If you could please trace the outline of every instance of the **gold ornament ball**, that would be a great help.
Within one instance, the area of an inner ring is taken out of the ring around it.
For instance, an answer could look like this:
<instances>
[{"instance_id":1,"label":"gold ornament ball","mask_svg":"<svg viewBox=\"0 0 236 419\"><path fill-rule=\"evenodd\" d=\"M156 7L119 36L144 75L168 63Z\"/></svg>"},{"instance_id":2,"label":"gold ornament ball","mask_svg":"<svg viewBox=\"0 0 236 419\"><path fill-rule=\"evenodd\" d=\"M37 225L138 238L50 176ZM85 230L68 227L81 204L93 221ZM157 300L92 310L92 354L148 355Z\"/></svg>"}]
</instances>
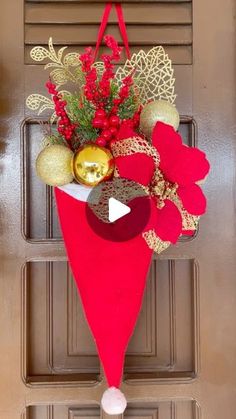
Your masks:
<instances>
[{"instance_id":1,"label":"gold ornament ball","mask_svg":"<svg viewBox=\"0 0 236 419\"><path fill-rule=\"evenodd\" d=\"M86 144L79 149L76 153L74 157L73 164L73 168L74 176L77 181L82 184L90 187L95 186L101 182L108 179L112 176L114 169L114 164L112 155L109 150L103 147L99 146L95 144Z\"/></svg>"},{"instance_id":2,"label":"gold ornament ball","mask_svg":"<svg viewBox=\"0 0 236 419\"><path fill-rule=\"evenodd\" d=\"M179 114L175 106L166 101L160 100L151 102L144 106L140 116L140 130L147 138L151 138L152 133L153 129L158 121L159 121L172 126L176 131L179 126L180 118Z\"/></svg>"},{"instance_id":3,"label":"gold ornament ball","mask_svg":"<svg viewBox=\"0 0 236 419\"><path fill-rule=\"evenodd\" d=\"M62 145L55 144L55 145L48 146L41 151L38 156L36 162L36 171L41 180L47 184L51 186L61 186L69 183L73 181L72 165L72 161L74 153L68 148Z\"/></svg>"}]
</instances>

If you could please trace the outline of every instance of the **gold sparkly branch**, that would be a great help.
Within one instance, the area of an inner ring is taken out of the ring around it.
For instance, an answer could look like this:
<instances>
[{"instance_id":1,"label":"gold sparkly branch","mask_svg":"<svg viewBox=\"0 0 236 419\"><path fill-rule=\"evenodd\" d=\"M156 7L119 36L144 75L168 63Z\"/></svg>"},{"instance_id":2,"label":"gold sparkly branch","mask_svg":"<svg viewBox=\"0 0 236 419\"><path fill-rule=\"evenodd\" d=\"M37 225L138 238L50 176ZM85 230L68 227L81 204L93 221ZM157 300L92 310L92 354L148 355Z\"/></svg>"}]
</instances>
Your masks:
<instances>
[{"instance_id":1,"label":"gold sparkly branch","mask_svg":"<svg viewBox=\"0 0 236 419\"><path fill-rule=\"evenodd\" d=\"M174 103L176 98L174 83L175 85L174 71L172 67L172 63L162 46L158 46L153 48L146 53L142 49L138 53L132 55L131 59L125 62L124 66L118 68L116 75L121 84L124 77L134 72L134 80L138 90L140 101L143 105L152 100L165 100Z\"/></svg>"}]
</instances>

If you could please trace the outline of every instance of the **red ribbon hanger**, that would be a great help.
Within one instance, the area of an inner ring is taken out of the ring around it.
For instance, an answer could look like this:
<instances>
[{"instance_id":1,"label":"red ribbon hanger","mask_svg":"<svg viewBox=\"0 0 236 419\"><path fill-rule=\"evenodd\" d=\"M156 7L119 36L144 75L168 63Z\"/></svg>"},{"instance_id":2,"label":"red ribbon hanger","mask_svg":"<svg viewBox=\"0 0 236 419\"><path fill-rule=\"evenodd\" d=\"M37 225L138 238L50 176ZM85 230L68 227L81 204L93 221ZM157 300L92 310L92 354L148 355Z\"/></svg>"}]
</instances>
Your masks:
<instances>
[{"instance_id":1,"label":"red ribbon hanger","mask_svg":"<svg viewBox=\"0 0 236 419\"><path fill-rule=\"evenodd\" d=\"M119 3L115 3L115 8L119 26L120 31L123 41L126 53L128 60L131 57L128 39L127 31L125 21L124 19L122 5ZM102 18L101 23L98 34L96 47L95 52L95 59L96 59L98 52L99 49L102 42L103 38L108 22L109 17L113 6L112 2L110 2L106 4Z\"/></svg>"}]
</instances>

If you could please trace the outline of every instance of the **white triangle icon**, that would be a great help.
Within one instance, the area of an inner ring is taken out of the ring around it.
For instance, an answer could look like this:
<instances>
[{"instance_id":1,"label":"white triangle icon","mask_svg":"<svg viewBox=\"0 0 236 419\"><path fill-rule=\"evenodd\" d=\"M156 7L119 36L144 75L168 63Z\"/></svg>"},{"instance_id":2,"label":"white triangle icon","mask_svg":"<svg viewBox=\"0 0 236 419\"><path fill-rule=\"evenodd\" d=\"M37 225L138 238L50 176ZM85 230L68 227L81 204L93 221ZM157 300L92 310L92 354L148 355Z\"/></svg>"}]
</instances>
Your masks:
<instances>
[{"instance_id":1,"label":"white triangle icon","mask_svg":"<svg viewBox=\"0 0 236 419\"><path fill-rule=\"evenodd\" d=\"M127 214L131 212L131 208L114 198L109 198L108 205L109 203L109 217L108 217L110 222L113 222L121 218Z\"/></svg>"}]
</instances>

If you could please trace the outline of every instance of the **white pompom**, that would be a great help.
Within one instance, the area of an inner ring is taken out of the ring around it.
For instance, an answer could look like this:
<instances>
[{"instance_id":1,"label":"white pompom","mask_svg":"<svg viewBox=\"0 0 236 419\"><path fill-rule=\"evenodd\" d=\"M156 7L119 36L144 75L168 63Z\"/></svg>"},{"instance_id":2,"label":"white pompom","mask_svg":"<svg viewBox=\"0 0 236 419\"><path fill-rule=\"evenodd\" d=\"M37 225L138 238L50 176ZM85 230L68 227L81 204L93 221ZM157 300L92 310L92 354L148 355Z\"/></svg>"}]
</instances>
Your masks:
<instances>
[{"instance_id":1,"label":"white pompom","mask_svg":"<svg viewBox=\"0 0 236 419\"><path fill-rule=\"evenodd\" d=\"M101 402L102 407L105 412L110 415L116 415L124 413L125 410L127 406L127 402L125 397L124 395L118 388L114 387L109 387L104 393Z\"/></svg>"}]
</instances>

